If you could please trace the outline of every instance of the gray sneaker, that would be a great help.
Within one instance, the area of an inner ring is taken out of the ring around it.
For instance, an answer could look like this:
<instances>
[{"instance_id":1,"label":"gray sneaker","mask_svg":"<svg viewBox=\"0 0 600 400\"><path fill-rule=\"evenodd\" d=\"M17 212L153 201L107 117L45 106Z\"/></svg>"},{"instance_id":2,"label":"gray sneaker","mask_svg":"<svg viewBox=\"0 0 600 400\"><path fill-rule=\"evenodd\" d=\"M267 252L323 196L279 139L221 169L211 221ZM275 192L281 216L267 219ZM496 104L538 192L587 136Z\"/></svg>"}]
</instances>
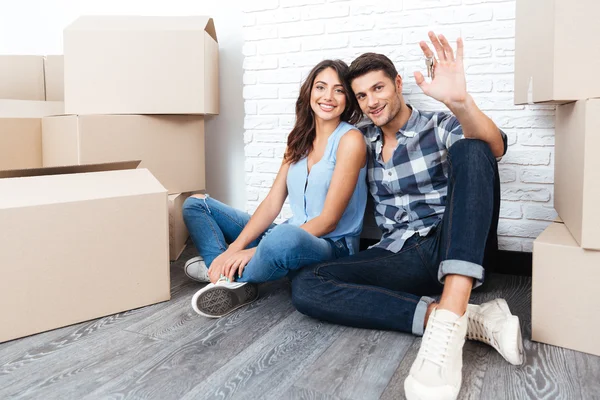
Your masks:
<instances>
[{"instance_id":1,"label":"gray sneaker","mask_svg":"<svg viewBox=\"0 0 600 400\"><path fill-rule=\"evenodd\" d=\"M208 269L202 257L198 256L188 260L185 264L184 269L185 274L191 279L198 282L205 283L211 282L208 273Z\"/></svg>"},{"instance_id":2,"label":"gray sneaker","mask_svg":"<svg viewBox=\"0 0 600 400\"><path fill-rule=\"evenodd\" d=\"M196 293L193 297L191 302L194 311L200 315L211 318L220 318L245 305L255 301L258 297L258 286L255 284L247 283L229 282L227 277L222 277L214 284L210 283Z\"/></svg>"}]
</instances>

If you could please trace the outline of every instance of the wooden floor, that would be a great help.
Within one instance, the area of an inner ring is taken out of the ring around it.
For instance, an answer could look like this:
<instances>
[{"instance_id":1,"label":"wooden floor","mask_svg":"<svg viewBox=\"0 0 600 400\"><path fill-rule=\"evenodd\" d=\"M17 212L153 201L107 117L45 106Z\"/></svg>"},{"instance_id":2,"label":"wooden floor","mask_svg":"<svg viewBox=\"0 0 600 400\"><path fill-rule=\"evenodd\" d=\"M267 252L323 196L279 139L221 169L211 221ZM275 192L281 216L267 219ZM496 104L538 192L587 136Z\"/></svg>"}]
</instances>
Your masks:
<instances>
[{"instance_id":1,"label":"wooden floor","mask_svg":"<svg viewBox=\"0 0 600 400\"><path fill-rule=\"evenodd\" d=\"M420 339L402 333L355 329L323 323L304 316L294 310L290 300L290 286L287 280L261 285L261 297L257 302L223 319L207 319L194 314L189 304L192 294L202 286L186 279L182 271L182 263L194 253L189 246L180 260L172 265L172 301L5 343L0 345L0 399L201 399L404 399L403 382L420 346ZM491 348L475 342L467 342L464 349L463 385L459 399L600 399L600 358L530 341L531 278L496 274L487 290L474 295L474 302L479 303L500 296L506 298L514 313L521 318L527 358L526 364L517 368L507 363Z\"/></svg>"}]
</instances>

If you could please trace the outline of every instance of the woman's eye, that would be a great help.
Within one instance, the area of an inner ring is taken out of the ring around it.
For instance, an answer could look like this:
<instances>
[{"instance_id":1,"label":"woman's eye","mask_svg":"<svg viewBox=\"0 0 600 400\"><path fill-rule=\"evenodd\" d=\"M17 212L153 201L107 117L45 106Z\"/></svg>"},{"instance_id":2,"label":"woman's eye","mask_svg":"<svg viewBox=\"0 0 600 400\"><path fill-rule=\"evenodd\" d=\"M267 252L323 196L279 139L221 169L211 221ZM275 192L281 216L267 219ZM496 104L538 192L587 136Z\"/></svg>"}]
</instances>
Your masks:
<instances>
[{"instance_id":1,"label":"woman's eye","mask_svg":"<svg viewBox=\"0 0 600 400\"><path fill-rule=\"evenodd\" d=\"M344 90L340 89L338 89L337 88L336 93L343 94L345 93Z\"/></svg>"},{"instance_id":2,"label":"woman's eye","mask_svg":"<svg viewBox=\"0 0 600 400\"><path fill-rule=\"evenodd\" d=\"M315 89L319 90L323 90L324 88L324 86L320 85L315 87L317 88Z\"/></svg>"}]
</instances>

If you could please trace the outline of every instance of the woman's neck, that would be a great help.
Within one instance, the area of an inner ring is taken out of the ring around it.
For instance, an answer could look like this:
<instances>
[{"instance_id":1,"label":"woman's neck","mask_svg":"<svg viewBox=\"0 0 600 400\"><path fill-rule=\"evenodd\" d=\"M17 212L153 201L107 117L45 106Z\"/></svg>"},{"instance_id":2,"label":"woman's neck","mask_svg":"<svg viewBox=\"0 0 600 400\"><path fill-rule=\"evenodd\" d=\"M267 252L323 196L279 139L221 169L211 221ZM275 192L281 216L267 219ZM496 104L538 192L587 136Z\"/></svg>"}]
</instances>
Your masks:
<instances>
[{"instance_id":1,"label":"woman's neck","mask_svg":"<svg viewBox=\"0 0 600 400\"><path fill-rule=\"evenodd\" d=\"M331 120L324 120L316 117L315 122L316 138L328 138L334 131L338 126L341 120L338 118Z\"/></svg>"}]
</instances>

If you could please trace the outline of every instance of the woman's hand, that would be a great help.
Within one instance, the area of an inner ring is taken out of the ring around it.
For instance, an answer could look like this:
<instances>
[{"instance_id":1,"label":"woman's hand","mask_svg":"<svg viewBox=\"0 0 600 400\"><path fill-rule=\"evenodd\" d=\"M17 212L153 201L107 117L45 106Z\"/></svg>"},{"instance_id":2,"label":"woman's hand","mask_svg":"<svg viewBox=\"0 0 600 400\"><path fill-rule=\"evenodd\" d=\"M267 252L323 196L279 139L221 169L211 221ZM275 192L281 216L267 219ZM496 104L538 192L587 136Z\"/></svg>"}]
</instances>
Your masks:
<instances>
[{"instance_id":1,"label":"woman's hand","mask_svg":"<svg viewBox=\"0 0 600 400\"><path fill-rule=\"evenodd\" d=\"M230 247L224 252L216 258L212 262L208 271L209 277L211 283L216 283L222 274L224 274L224 270L227 260L233 255L238 252Z\"/></svg>"},{"instance_id":2,"label":"woman's hand","mask_svg":"<svg viewBox=\"0 0 600 400\"><path fill-rule=\"evenodd\" d=\"M224 264L223 275L227 276L230 281L234 281L235 276L241 277L245 267L254 255L256 251L256 247L252 248L243 250L237 252L230 256Z\"/></svg>"}]
</instances>

